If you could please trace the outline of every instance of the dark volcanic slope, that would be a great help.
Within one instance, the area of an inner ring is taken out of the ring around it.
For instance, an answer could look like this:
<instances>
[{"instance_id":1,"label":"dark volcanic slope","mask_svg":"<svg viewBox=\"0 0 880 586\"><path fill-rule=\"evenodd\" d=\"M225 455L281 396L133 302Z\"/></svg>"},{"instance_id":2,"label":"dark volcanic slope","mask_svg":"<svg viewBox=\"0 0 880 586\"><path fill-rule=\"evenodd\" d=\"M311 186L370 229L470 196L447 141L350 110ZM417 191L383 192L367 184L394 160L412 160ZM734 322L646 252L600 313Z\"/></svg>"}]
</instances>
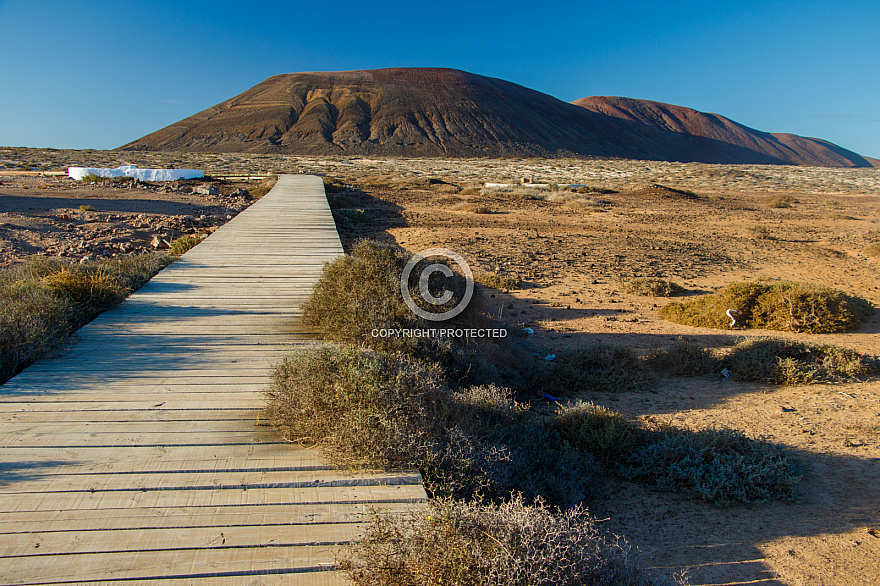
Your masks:
<instances>
[{"instance_id":1,"label":"dark volcanic slope","mask_svg":"<svg viewBox=\"0 0 880 586\"><path fill-rule=\"evenodd\" d=\"M645 125L713 140L720 151L724 151L724 145L741 148L790 164L825 166L859 167L874 166L876 161L847 150L827 141L783 133L767 133L750 128L717 114L705 113L689 108L654 101L608 96L592 96L571 102L594 112Z\"/></svg>"},{"instance_id":2,"label":"dark volcanic slope","mask_svg":"<svg viewBox=\"0 0 880 586\"><path fill-rule=\"evenodd\" d=\"M782 163L803 162L701 136L693 136L658 125L592 111L509 82L450 69L400 68L392 69L320 73L298 73L273 76L240 95L121 147L126 149L342 155L478 157L553 156L568 155L730 163ZM810 159L810 164L860 166L868 163L840 156Z\"/></svg>"}]
</instances>

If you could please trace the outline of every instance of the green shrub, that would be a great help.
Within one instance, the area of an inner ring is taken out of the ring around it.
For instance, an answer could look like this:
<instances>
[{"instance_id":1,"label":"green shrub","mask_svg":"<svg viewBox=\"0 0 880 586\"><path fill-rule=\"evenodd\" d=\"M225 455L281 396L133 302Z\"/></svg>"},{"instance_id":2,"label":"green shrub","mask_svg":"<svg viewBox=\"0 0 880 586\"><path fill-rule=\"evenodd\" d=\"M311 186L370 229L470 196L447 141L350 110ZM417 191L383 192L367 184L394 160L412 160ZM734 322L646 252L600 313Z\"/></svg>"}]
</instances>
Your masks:
<instances>
[{"instance_id":1,"label":"green shrub","mask_svg":"<svg viewBox=\"0 0 880 586\"><path fill-rule=\"evenodd\" d=\"M876 359L864 356L851 349L828 345L813 345L781 339L764 338L746 340L737 345L726 361L733 376L739 380L785 385L812 384L816 383L846 381L859 376L878 372Z\"/></svg>"},{"instance_id":2,"label":"green shrub","mask_svg":"<svg viewBox=\"0 0 880 586\"><path fill-rule=\"evenodd\" d=\"M71 333L94 318L97 314L119 303L126 295L142 286L153 275L170 262L171 258L158 253L104 260L93 263L74 264L58 260L41 259L3 268L0 272L0 382L4 382L23 368L59 347Z\"/></svg>"},{"instance_id":3,"label":"green shrub","mask_svg":"<svg viewBox=\"0 0 880 586\"><path fill-rule=\"evenodd\" d=\"M741 432L727 429L710 429L694 432L687 430L666 428L643 447L638 448L627 457L618 470L623 477L645 483L659 490L679 492L721 506L737 503L795 498L803 472L799 462L781 449L763 440L750 439Z\"/></svg>"},{"instance_id":4,"label":"green shrub","mask_svg":"<svg viewBox=\"0 0 880 586\"><path fill-rule=\"evenodd\" d=\"M683 341L678 341L670 347L654 353L648 358L648 363L654 368L675 376L700 376L712 374L719 374L723 368L722 363L712 352L696 344Z\"/></svg>"},{"instance_id":5,"label":"green shrub","mask_svg":"<svg viewBox=\"0 0 880 586\"><path fill-rule=\"evenodd\" d=\"M646 368L643 362L634 350L626 346L593 343L564 354L551 364L543 378L544 391L550 395L563 397L592 392L620 392L643 391L653 387L656 378Z\"/></svg>"},{"instance_id":6,"label":"green shrub","mask_svg":"<svg viewBox=\"0 0 880 586\"><path fill-rule=\"evenodd\" d=\"M653 277L644 277L630 280L623 285L624 291L628 293L643 296L664 297L668 297L676 295L683 291L682 287L675 283L667 280Z\"/></svg>"},{"instance_id":7,"label":"green shrub","mask_svg":"<svg viewBox=\"0 0 880 586\"><path fill-rule=\"evenodd\" d=\"M866 300L830 288L797 282L779 281L775 282L748 282L732 284L713 294L702 296L694 300L682 303L671 303L660 309L660 315L669 321L691 326L729 329L731 321L725 312L735 310L736 327L811 333L840 332L855 329L873 314L874 308Z\"/></svg>"},{"instance_id":8,"label":"green shrub","mask_svg":"<svg viewBox=\"0 0 880 586\"><path fill-rule=\"evenodd\" d=\"M628 559L628 550L619 538L605 536L585 509L577 507L558 513L543 504L528 506L518 497L499 505L442 500L430 502L426 508L403 515L374 513L362 540L347 547L338 566L354 584L365 586L423 586L427 584L450 586L657 586L667 583L649 576L631 565Z\"/></svg>"},{"instance_id":9,"label":"green shrub","mask_svg":"<svg viewBox=\"0 0 880 586\"><path fill-rule=\"evenodd\" d=\"M174 240L171 242L169 253L173 255L178 256L183 254L194 247L201 242L201 239L193 236L185 235Z\"/></svg>"}]
</instances>

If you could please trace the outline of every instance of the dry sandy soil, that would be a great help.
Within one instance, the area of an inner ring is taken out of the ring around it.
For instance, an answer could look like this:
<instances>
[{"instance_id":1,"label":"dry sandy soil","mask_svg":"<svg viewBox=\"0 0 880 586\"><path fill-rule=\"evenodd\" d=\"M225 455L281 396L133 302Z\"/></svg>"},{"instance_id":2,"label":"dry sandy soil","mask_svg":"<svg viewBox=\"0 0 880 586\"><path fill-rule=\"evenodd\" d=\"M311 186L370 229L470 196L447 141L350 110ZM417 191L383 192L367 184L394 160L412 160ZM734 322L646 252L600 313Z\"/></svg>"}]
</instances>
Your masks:
<instances>
[{"instance_id":1,"label":"dry sandy soil","mask_svg":"<svg viewBox=\"0 0 880 586\"><path fill-rule=\"evenodd\" d=\"M688 296L710 291L741 279L768 278L796 279L837 287L880 304L880 258L861 255L865 246L880 239L880 191L817 193L809 188L786 190L797 202L790 208L767 207L764 193L748 189L706 189L697 178L685 186L698 194L696 200L661 188L619 184L622 193L585 196L605 203L578 209L567 204L492 195L461 195L461 190L443 184L403 189L370 188L370 180L362 180L364 194L338 196L342 203L363 209L368 219L357 224L343 219L341 234L347 244L362 236L393 242L413 252L441 246L463 254L474 270L499 271L522 278L522 288L487 300L492 311L517 327L533 327L536 361L567 347L598 340L626 344L647 351L683 338L712 348L728 347L743 337L768 335L760 331L722 331L682 326L658 318L657 309L669 300L624 294L618 281L636 276L662 276L686 286ZM787 388L735 382L719 377L715 379L666 378L652 393L596 394L581 397L618 410L631 418L701 428L724 425L789 447L810 466L798 501L718 508L671 494L654 493L627 482L613 482L589 506L609 530L625 536L640 552L641 562L668 575L686 575L692 584L880 584L880 380ZM848 346L865 353L880 355L880 312L857 332L833 335L792 335L795 339ZM467 204L492 210L484 214L468 213Z\"/></svg>"},{"instance_id":2,"label":"dry sandy soil","mask_svg":"<svg viewBox=\"0 0 880 586\"><path fill-rule=\"evenodd\" d=\"M395 243L412 252L442 246L461 253L474 270L499 271L523 279L523 288L486 298L487 307L513 326L533 328L536 365L546 354L595 340L627 344L646 351L684 338L714 348L729 346L743 337L768 335L760 331L723 331L680 326L660 319L656 310L669 300L623 294L618 281L636 276L661 276L681 283L692 296L744 279L785 278L824 284L857 294L880 306L880 258L863 255L865 246L880 241L880 169L850 170L797 167L729 166L626 161L539 160L489 161L326 159L300 157L56 151L0 148L0 164L9 169L59 169L72 163L193 166L214 173L316 172L328 174L356 187L349 193L330 197L336 208L344 244L365 236ZM589 506L609 531L625 536L638 551L639 562L669 576L685 573L692 584L731 584L842 585L880 583L880 383L877 379L830 385L779 387L735 382L721 378L665 378L654 392L583 396L636 419L672 422L697 428L725 425L788 447L810 465L798 501L719 508L623 482L611 482ZM36 235L53 231L59 211L74 217L86 199L103 214L222 215L232 208L181 194L71 188L64 180L43 190L0 175L1 247L13 246L16 223L32 222ZM578 183L617 192L581 194L579 208L568 203L478 193L484 181L505 182L524 177L555 183ZM880 312L857 332L829 335L787 335L795 339L844 345L869 354L880 355ZM789 194L795 201L788 209L767 206L766 197ZM695 192L695 197L656 187L653 183ZM479 214L466 211L469 204L492 212Z\"/></svg>"}]
</instances>

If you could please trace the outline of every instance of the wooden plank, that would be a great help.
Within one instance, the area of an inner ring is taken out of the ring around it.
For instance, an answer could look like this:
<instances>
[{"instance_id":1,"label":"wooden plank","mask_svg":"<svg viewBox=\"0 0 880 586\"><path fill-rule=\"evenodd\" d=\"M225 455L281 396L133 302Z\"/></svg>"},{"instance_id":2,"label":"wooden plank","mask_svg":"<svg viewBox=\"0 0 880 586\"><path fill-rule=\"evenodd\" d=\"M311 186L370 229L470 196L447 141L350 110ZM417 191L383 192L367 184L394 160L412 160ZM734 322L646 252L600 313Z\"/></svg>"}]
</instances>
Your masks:
<instances>
[{"instance_id":1,"label":"wooden plank","mask_svg":"<svg viewBox=\"0 0 880 586\"><path fill-rule=\"evenodd\" d=\"M354 537L371 508L401 512L420 506L426 499L418 474L333 470L316 450L284 443L272 429L258 425L271 366L292 350L317 344L299 323L300 308L325 264L343 253L320 178L284 176L272 191L168 267L117 308L102 314L79 332L61 355L36 363L0 388L0 584L146 583L154 584L342 584L343 577L331 569L338 546Z\"/></svg>"}]
</instances>

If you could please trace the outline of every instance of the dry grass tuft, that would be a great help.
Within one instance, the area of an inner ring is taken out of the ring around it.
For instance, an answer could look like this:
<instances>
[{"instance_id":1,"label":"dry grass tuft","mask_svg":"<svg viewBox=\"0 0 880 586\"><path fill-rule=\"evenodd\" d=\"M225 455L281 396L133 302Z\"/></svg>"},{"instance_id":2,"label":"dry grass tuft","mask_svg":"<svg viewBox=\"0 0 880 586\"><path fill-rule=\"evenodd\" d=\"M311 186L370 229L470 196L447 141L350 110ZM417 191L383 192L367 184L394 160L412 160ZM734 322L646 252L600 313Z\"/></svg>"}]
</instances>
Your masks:
<instances>
[{"instance_id":1,"label":"dry grass tuft","mask_svg":"<svg viewBox=\"0 0 880 586\"><path fill-rule=\"evenodd\" d=\"M692 301L668 304L660 310L660 316L672 322L685 325L723 329L730 329L731 319L725 314L729 310L737 311L735 328L754 328L807 333L841 332L858 328L863 320L867 320L874 312L874 308L864 299L826 287L799 282L777 281L773 282L746 282L732 284L713 294L702 296Z\"/></svg>"},{"instance_id":2,"label":"dry grass tuft","mask_svg":"<svg viewBox=\"0 0 880 586\"><path fill-rule=\"evenodd\" d=\"M880 256L880 242L874 243L867 246L863 249L862 253L866 256L873 257Z\"/></svg>"},{"instance_id":3,"label":"dry grass tuft","mask_svg":"<svg viewBox=\"0 0 880 586\"><path fill-rule=\"evenodd\" d=\"M763 240L775 240L775 238L768 227L758 224L750 226L746 229L748 234L752 237L756 239Z\"/></svg>"},{"instance_id":4,"label":"dry grass tuft","mask_svg":"<svg viewBox=\"0 0 880 586\"><path fill-rule=\"evenodd\" d=\"M251 196L254 200L258 200L269 192L278 180L278 175L269 175L263 179L259 185L248 190Z\"/></svg>"}]
</instances>

